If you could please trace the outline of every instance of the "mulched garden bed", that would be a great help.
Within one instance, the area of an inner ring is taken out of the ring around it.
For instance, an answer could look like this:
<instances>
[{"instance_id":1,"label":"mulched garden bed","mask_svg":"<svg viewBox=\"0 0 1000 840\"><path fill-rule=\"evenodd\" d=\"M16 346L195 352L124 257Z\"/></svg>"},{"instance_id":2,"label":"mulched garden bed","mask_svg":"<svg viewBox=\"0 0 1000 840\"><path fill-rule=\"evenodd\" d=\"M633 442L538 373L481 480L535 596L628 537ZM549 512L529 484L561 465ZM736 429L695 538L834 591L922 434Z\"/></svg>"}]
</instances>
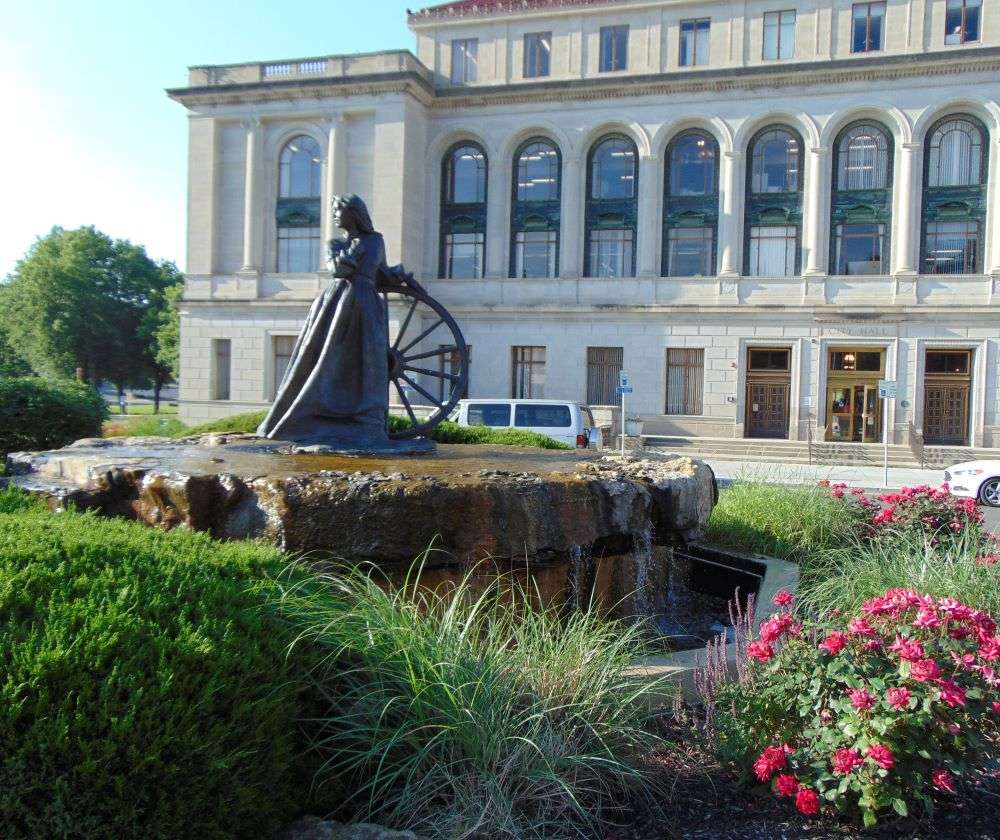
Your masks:
<instances>
[{"instance_id":1,"label":"mulched garden bed","mask_svg":"<svg viewBox=\"0 0 1000 840\"><path fill-rule=\"evenodd\" d=\"M677 749L654 759L662 771L670 796L661 809L642 809L632 824L616 832L609 833L603 840L800 840L844 840L854 838L945 840L950 837L965 840L995 840L1000 837L1000 769L960 787L961 795L949 800L942 798L933 816L902 818L887 814L878 826L867 831L858 826L826 819L810 819L799 816L790 800L781 800L762 788L755 790L742 787L734 776L719 766L716 758L691 739L689 731L673 725L670 735Z\"/></svg>"}]
</instances>

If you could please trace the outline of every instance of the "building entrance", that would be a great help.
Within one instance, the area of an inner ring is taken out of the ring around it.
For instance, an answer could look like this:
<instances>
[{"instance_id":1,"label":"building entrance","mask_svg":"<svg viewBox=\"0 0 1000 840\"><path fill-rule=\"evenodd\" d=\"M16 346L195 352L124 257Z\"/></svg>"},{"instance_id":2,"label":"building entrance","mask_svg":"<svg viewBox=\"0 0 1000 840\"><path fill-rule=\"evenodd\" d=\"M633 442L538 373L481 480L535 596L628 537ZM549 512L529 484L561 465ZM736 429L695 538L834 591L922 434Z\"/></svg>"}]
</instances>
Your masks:
<instances>
[{"instance_id":1,"label":"building entrance","mask_svg":"<svg viewBox=\"0 0 1000 840\"><path fill-rule=\"evenodd\" d=\"M884 377L884 349L837 348L830 351L828 361L827 404L828 421L826 439L830 441L867 443L882 442L882 401L878 396L878 381Z\"/></svg>"},{"instance_id":2,"label":"building entrance","mask_svg":"<svg viewBox=\"0 0 1000 840\"><path fill-rule=\"evenodd\" d=\"M968 445L969 425L969 406L971 375L971 350L956 351L928 350L925 357L924 406L924 442L930 445Z\"/></svg>"},{"instance_id":3,"label":"building entrance","mask_svg":"<svg viewBox=\"0 0 1000 840\"><path fill-rule=\"evenodd\" d=\"M746 427L745 437L788 439L790 394L790 348L754 348L748 348L746 399Z\"/></svg>"}]
</instances>

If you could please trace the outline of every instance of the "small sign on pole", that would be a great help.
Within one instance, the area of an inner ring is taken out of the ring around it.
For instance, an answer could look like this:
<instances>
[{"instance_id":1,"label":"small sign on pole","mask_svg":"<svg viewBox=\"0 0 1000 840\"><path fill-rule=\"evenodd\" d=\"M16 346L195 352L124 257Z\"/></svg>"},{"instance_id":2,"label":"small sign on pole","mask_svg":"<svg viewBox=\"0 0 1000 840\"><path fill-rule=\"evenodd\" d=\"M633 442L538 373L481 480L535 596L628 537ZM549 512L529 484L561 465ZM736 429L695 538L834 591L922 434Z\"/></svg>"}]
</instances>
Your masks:
<instances>
[{"instance_id":1,"label":"small sign on pole","mask_svg":"<svg viewBox=\"0 0 1000 840\"><path fill-rule=\"evenodd\" d=\"M893 380L878 380L878 395L882 402L882 411L883 427L882 431L883 441L883 487L887 489L889 484L888 475L888 457L889 435L888 412L889 401L897 399L897 382Z\"/></svg>"},{"instance_id":2,"label":"small sign on pole","mask_svg":"<svg viewBox=\"0 0 1000 840\"><path fill-rule=\"evenodd\" d=\"M621 397L621 457L625 458L626 411L625 404L626 406L625 395L632 392L626 372L622 369L619 374L619 385L618 390Z\"/></svg>"}]
</instances>

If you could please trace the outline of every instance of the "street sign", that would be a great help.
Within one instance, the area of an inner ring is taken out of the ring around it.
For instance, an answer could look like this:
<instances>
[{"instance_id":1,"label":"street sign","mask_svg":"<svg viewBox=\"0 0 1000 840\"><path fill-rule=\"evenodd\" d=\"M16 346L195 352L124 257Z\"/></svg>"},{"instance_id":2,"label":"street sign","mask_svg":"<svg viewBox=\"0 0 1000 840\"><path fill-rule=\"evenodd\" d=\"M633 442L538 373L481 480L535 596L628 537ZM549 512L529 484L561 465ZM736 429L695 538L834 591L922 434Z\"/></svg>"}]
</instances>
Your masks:
<instances>
[{"instance_id":1,"label":"street sign","mask_svg":"<svg viewBox=\"0 0 1000 840\"><path fill-rule=\"evenodd\" d=\"M633 393L633 388L630 386L624 386L626 387L619 386L616 391L620 394L629 394Z\"/></svg>"},{"instance_id":2,"label":"street sign","mask_svg":"<svg viewBox=\"0 0 1000 840\"><path fill-rule=\"evenodd\" d=\"M880 399L896 399L897 395L897 385L896 381L890 380L879 380L878 385Z\"/></svg>"},{"instance_id":3,"label":"street sign","mask_svg":"<svg viewBox=\"0 0 1000 840\"><path fill-rule=\"evenodd\" d=\"M629 386L629 381L627 373L623 369L619 374L619 387L624 388Z\"/></svg>"}]
</instances>

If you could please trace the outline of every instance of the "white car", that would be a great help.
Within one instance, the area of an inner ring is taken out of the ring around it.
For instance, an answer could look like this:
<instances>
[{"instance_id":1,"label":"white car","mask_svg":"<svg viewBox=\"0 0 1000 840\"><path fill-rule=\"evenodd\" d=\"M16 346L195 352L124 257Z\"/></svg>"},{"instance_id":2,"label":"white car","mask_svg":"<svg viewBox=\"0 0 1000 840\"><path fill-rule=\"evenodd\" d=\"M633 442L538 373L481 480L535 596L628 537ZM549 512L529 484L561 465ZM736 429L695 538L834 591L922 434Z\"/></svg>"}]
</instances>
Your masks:
<instances>
[{"instance_id":1,"label":"white car","mask_svg":"<svg viewBox=\"0 0 1000 840\"><path fill-rule=\"evenodd\" d=\"M599 445L600 435L589 408L577 402L539 399L462 399L458 404L453 415L455 422L463 426L485 426L493 428L510 428L542 434L573 447L582 448Z\"/></svg>"},{"instance_id":2,"label":"white car","mask_svg":"<svg viewBox=\"0 0 1000 840\"><path fill-rule=\"evenodd\" d=\"M944 475L953 495L976 499L982 504L994 507L1000 507L1000 460L980 460L956 464L945 471Z\"/></svg>"}]
</instances>

